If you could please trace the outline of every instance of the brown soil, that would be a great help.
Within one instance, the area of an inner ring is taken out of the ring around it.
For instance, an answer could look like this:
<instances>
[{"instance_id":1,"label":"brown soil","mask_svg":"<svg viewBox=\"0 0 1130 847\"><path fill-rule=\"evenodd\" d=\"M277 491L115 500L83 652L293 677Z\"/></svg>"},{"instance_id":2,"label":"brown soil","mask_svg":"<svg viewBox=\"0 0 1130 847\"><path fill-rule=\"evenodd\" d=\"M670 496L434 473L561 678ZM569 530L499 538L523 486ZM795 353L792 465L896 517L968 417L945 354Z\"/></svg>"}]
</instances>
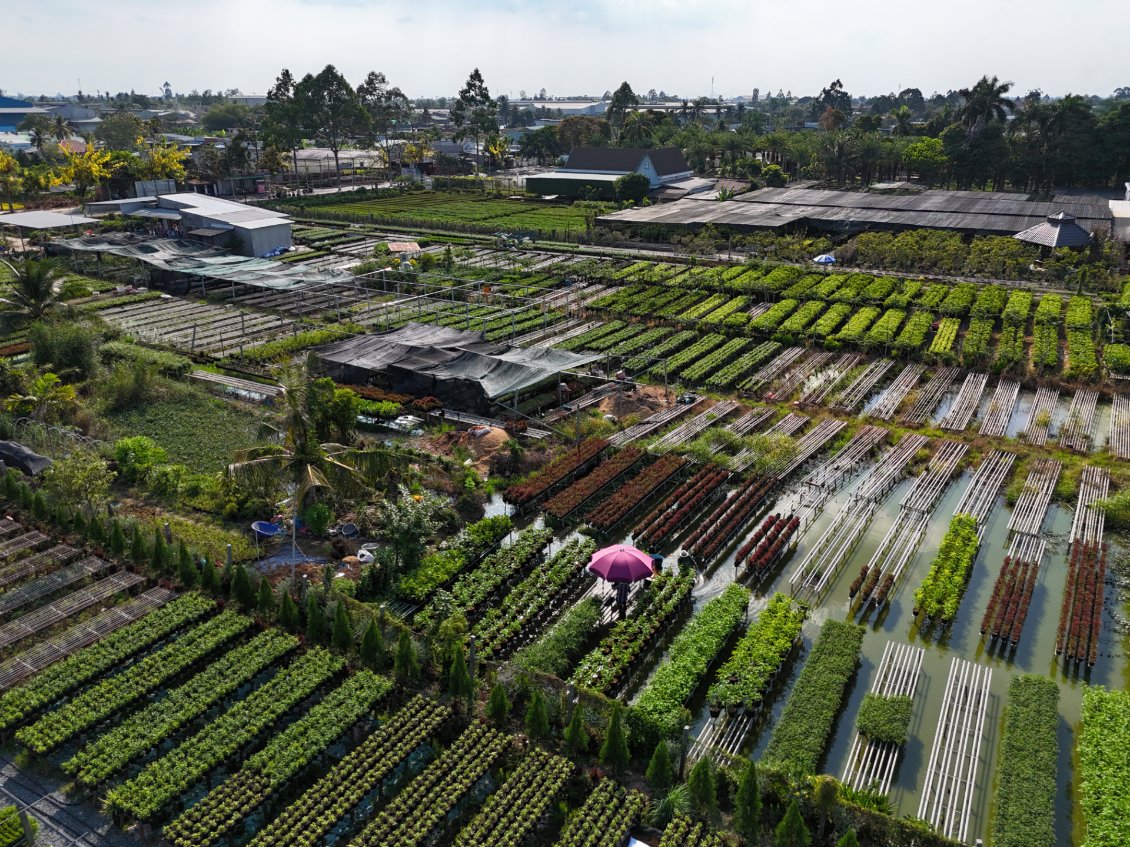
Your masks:
<instances>
[{"instance_id":1,"label":"brown soil","mask_svg":"<svg viewBox=\"0 0 1130 847\"><path fill-rule=\"evenodd\" d=\"M664 391L661 386L641 385L631 392L626 391L619 395L614 394L601 401L597 407L602 414L611 414L621 421L630 415L634 415L643 418L669 406L674 402L675 395L673 391L669 392L670 403L664 403Z\"/></svg>"},{"instance_id":2,"label":"brown soil","mask_svg":"<svg viewBox=\"0 0 1130 847\"><path fill-rule=\"evenodd\" d=\"M510 437L502 428L490 427L486 434L479 435L477 430L460 431L444 433L439 436L420 438L413 446L418 449L438 453L453 458L456 446L466 449L471 455L474 468L479 475L485 477L488 473L491 457L505 449Z\"/></svg>"}]
</instances>

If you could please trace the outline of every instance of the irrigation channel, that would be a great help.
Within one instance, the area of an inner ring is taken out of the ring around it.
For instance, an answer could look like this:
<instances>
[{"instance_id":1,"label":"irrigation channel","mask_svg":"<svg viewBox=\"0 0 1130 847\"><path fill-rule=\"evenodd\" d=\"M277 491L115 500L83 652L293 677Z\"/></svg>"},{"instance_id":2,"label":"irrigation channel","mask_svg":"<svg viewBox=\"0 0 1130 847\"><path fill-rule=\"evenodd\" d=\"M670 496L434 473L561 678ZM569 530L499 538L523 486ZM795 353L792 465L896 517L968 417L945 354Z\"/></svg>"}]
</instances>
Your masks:
<instances>
[{"instance_id":1,"label":"irrigation channel","mask_svg":"<svg viewBox=\"0 0 1130 847\"><path fill-rule=\"evenodd\" d=\"M738 578L756 590L749 617L754 620L774 592L794 593L812 604L798 647L789 656L760 708L712 717L705 703L705 684L689 704L696 716L688 731L689 757L761 756L820 626L829 618L858 621L865 626L862 660L826 748L822 769L854 782L879 780L900 815L924 815L970 843L987 835L1002 715L1010 675L1027 671L1056 677L1061 689L1056 813L1058 844L1081 844L1080 822L1071 818L1077 779L1072 769L1073 732L1078 725L1082 684L1126 685L1125 636L1113 625L1114 587L1106 586L1106 610L1087 606L1087 621L1102 626L1064 635L1063 651L1083 652L1082 662L1057 653L1057 628L1068 587L1070 543L1110 546L1107 562L1119 555L1110 537L1102 538L1101 514L1090 506L1105 493L1105 475L1094 469L1083 474L1079 505L1051 499L1061 469L1056 461L1029 463L1026 482L1014 507L1006 503L1003 491L1017 470L1015 452L995 449L971 456L966 444L909 433L891 444L865 426L835 449L829 449L843 423L793 412L772 424L761 409L735 409L726 404L647 422L627 440L639 440L673 428L692 438L703 423L737 432L789 432L798 439L801 455L776 472L767 497L720 549L701 565L691 601L697 611ZM952 623L923 632L913 612L913 591L922 583L952 516L959 511L975 515L982 540L963 600ZM867 691L913 693L913 712L908 743L892 750L873 747L858 738L854 723ZM773 514L803 522L783 559L777 559L763 580L749 580L734 563L740 546ZM994 392L1010 406L1005 435L1016 436L1043 410L1054 438L1067 417L1052 397L1022 390L1016 398L1008 384ZM721 489L733 489L734 479L706 499L706 504L656 549L672 564L693 528L726 504ZM801 388L816 371L802 353L787 352L761 390L784 378ZM664 638L623 690L633 699L663 660ZM989 606L1003 571L1007 594L996 637L981 632L983 621L998 616ZM600 540L607 543L630 542L649 505ZM923 420L948 413L938 402L961 386L955 371L931 400ZM848 589L865 566L877 571L868 601ZM1085 602L1088 573L1098 580L1101 557L1095 555L1089 573L1080 565L1073 602ZM922 378L917 368L894 375L900 392ZM978 428L990 413L991 397L982 397L974 419ZM881 603L875 600L887 574L891 579ZM691 462L683 479L698 472ZM751 458L738 454L738 468Z\"/></svg>"}]
</instances>

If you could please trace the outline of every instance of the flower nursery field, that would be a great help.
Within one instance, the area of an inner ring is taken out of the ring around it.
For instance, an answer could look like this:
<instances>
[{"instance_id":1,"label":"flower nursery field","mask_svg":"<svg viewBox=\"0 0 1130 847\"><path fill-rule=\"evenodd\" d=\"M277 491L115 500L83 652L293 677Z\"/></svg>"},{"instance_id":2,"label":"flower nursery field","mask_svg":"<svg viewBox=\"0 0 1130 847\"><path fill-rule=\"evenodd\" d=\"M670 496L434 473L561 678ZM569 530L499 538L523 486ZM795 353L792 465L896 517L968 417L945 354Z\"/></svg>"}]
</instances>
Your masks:
<instances>
[{"instance_id":1,"label":"flower nursery field","mask_svg":"<svg viewBox=\"0 0 1130 847\"><path fill-rule=\"evenodd\" d=\"M438 229L449 228L483 232L504 231L533 231L548 237L576 235L583 233L594 210L582 206L562 206L460 193L429 192L405 194L399 197L313 207L304 215L321 219L421 227Z\"/></svg>"}]
</instances>

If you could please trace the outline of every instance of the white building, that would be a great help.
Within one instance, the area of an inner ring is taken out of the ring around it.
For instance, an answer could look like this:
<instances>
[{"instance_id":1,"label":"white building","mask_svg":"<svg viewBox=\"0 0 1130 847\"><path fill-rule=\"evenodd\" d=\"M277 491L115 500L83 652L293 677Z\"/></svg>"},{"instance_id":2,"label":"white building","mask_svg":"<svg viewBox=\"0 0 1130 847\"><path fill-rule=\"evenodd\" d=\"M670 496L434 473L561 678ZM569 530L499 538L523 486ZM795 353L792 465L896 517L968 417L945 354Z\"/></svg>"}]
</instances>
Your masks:
<instances>
[{"instance_id":1,"label":"white building","mask_svg":"<svg viewBox=\"0 0 1130 847\"><path fill-rule=\"evenodd\" d=\"M88 203L85 208L89 214L117 212L127 215L158 220L169 234L224 247L234 240L243 255L261 257L277 249L290 247L292 243L291 224L289 217L269 209L196 193L176 193L150 197L141 197Z\"/></svg>"}]
</instances>

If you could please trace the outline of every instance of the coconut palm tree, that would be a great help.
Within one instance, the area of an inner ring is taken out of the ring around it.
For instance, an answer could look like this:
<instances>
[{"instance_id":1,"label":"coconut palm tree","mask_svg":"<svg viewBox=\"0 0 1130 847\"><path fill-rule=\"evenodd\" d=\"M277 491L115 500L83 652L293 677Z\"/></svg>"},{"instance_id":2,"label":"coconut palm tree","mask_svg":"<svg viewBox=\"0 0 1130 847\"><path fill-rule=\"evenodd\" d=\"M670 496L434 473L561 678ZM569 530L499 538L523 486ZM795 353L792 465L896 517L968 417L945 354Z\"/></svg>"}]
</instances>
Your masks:
<instances>
[{"instance_id":1,"label":"coconut palm tree","mask_svg":"<svg viewBox=\"0 0 1130 847\"><path fill-rule=\"evenodd\" d=\"M910 109L905 105L901 105L888 113L893 121L891 132L894 136L904 137L913 134L912 113Z\"/></svg>"},{"instance_id":2,"label":"coconut palm tree","mask_svg":"<svg viewBox=\"0 0 1130 847\"><path fill-rule=\"evenodd\" d=\"M962 125L970 136L977 134L984 125L995 120L1004 122L1009 112L1015 109L1015 102L1005 96L1012 87L1012 82L1002 82L994 75L991 79L985 75L972 88L962 89L958 92L965 101L958 111L958 117Z\"/></svg>"},{"instance_id":3,"label":"coconut palm tree","mask_svg":"<svg viewBox=\"0 0 1130 847\"><path fill-rule=\"evenodd\" d=\"M7 411L16 415L26 415L37 421L48 423L56 422L77 405L76 388L72 385L64 384L56 374L48 372L41 374L33 381L26 394L13 394L8 397L4 404Z\"/></svg>"},{"instance_id":4,"label":"coconut palm tree","mask_svg":"<svg viewBox=\"0 0 1130 847\"><path fill-rule=\"evenodd\" d=\"M56 115L52 127L52 133L55 139L61 142L66 140L72 137L73 133L70 126L65 118L61 115Z\"/></svg>"},{"instance_id":5,"label":"coconut palm tree","mask_svg":"<svg viewBox=\"0 0 1130 847\"><path fill-rule=\"evenodd\" d=\"M15 264L0 260L11 272L10 290L0 297L0 303L6 304L10 309L28 320L34 321L45 317L51 312L60 309L63 304L56 298L61 284L61 275L58 268L49 260L26 259Z\"/></svg>"},{"instance_id":6,"label":"coconut palm tree","mask_svg":"<svg viewBox=\"0 0 1130 847\"><path fill-rule=\"evenodd\" d=\"M227 471L234 480L262 488L280 484L290 489L292 516L292 578L297 550L296 529L297 519L303 506L323 495L358 495L374 487L374 480L389 484L404 464L402 457L392 450L319 442L309 408L311 378L307 366L292 364L283 368L279 376L286 404L280 427L265 427L261 435L266 442L236 453Z\"/></svg>"},{"instance_id":7,"label":"coconut palm tree","mask_svg":"<svg viewBox=\"0 0 1130 847\"><path fill-rule=\"evenodd\" d=\"M637 147L642 146L651 139L652 133L649 119L643 112L632 110L625 116L620 134L620 140L626 144Z\"/></svg>"}]
</instances>

